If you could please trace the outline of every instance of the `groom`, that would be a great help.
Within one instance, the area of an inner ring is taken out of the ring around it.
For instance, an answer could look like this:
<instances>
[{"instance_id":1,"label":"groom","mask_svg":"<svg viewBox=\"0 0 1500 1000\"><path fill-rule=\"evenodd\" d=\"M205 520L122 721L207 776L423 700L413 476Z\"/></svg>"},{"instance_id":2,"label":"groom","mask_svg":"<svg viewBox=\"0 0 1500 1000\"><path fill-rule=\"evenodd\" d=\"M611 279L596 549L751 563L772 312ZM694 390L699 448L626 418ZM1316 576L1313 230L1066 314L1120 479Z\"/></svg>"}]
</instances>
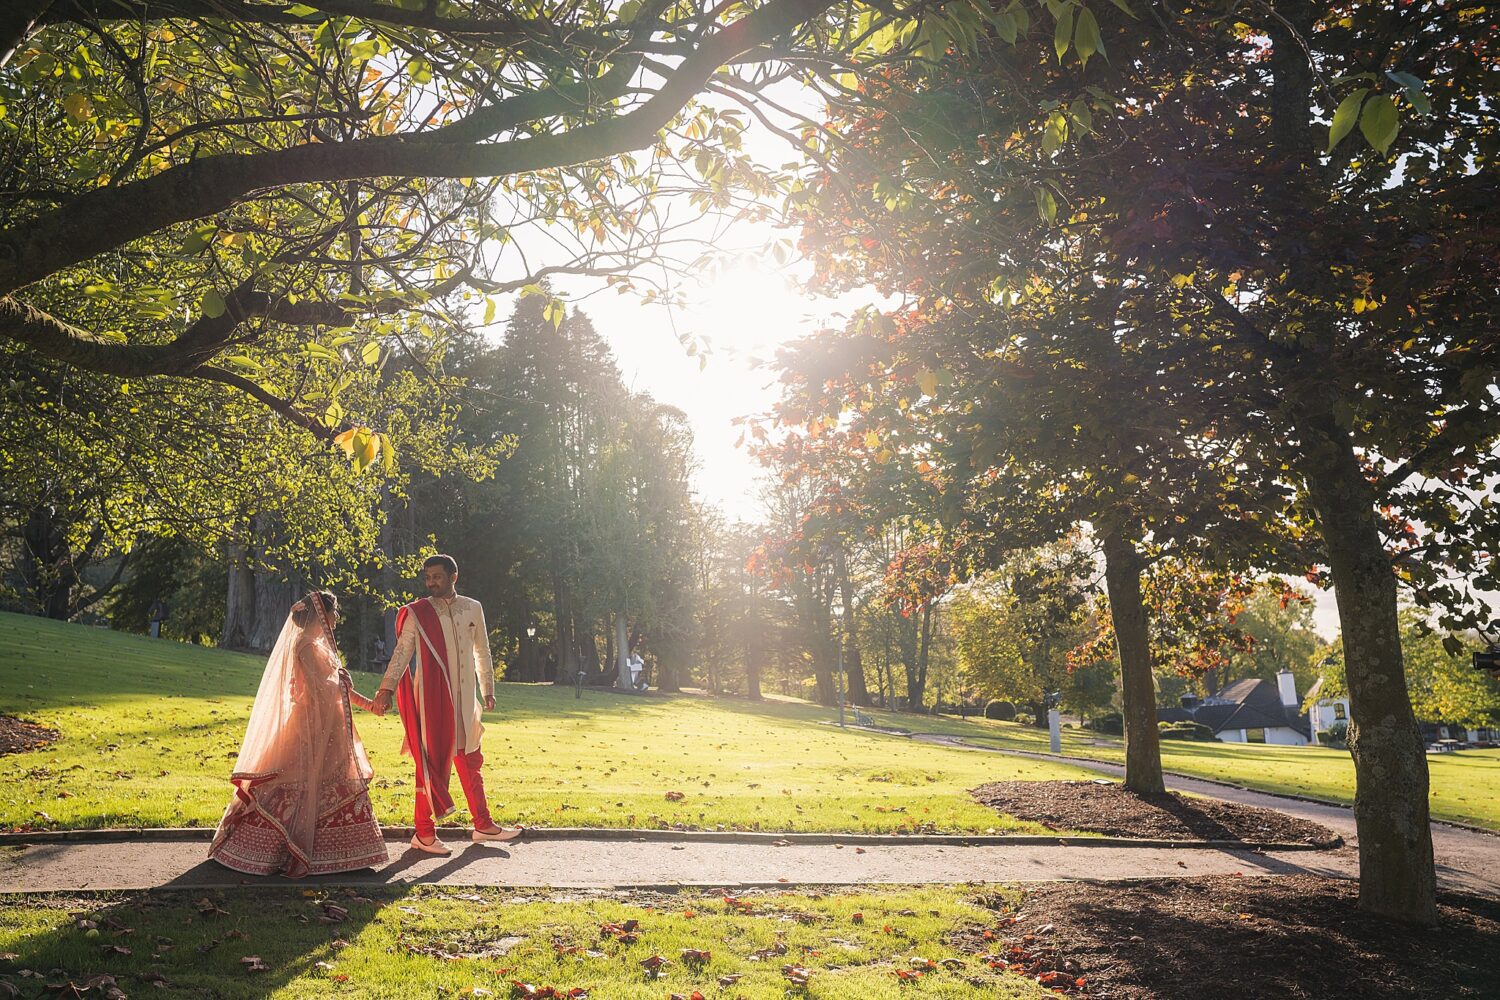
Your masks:
<instances>
[{"instance_id":1,"label":"groom","mask_svg":"<svg viewBox=\"0 0 1500 1000\"><path fill-rule=\"evenodd\" d=\"M480 693L486 710L494 708L493 668L483 610L478 601L456 594L458 567L452 556L436 554L425 561L422 575L430 596L400 608L397 618L397 644L372 705L376 715L384 715L395 697L406 734L403 750L414 758L416 773L415 833L410 844L414 849L444 856L452 852L436 835L435 823L456 809L448 788L451 769L456 771L474 822L473 842L513 840L522 830L497 828L489 816L482 776Z\"/></svg>"}]
</instances>

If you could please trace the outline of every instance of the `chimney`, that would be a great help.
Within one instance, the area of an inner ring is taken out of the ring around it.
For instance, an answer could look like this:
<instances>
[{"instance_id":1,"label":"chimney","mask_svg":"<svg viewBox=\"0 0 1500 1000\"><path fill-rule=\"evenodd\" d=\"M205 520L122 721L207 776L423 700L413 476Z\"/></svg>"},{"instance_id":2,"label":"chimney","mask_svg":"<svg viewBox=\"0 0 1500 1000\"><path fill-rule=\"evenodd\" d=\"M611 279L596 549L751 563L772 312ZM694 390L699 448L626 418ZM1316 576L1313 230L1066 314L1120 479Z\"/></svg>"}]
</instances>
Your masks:
<instances>
[{"instance_id":1,"label":"chimney","mask_svg":"<svg viewBox=\"0 0 1500 1000\"><path fill-rule=\"evenodd\" d=\"M1281 702L1286 708L1295 709L1299 707L1300 703L1296 693L1296 688L1294 676L1290 671L1284 669L1277 673L1277 684Z\"/></svg>"},{"instance_id":2,"label":"chimney","mask_svg":"<svg viewBox=\"0 0 1500 1000\"><path fill-rule=\"evenodd\" d=\"M1200 700L1198 696L1191 694L1185 694L1180 696L1180 704L1183 709L1192 710L1198 708Z\"/></svg>"}]
</instances>

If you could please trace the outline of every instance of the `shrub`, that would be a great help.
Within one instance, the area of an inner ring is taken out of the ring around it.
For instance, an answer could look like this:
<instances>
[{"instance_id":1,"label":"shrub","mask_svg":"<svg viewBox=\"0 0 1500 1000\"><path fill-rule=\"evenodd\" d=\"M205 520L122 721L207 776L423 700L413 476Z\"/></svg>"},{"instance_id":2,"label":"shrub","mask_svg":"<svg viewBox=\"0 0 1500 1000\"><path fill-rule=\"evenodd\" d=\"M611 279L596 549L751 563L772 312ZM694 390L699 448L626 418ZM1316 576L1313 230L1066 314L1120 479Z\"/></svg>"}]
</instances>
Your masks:
<instances>
[{"instance_id":1,"label":"shrub","mask_svg":"<svg viewBox=\"0 0 1500 1000\"><path fill-rule=\"evenodd\" d=\"M1023 712L1017 712L1013 720L1020 725L1030 726L1035 724L1035 719L1031 714Z\"/></svg>"},{"instance_id":2,"label":"shrub","mask_svg":"<svg viewBox=\"0 0 1500 1000\"><path fill-rule=\"evenodd\" d=\"M1115 735L1123 735L1123 717L1118 713L1110 713L1091 719L1087 723L1087 728L1101 733Z\"/></svg>"},{"instance_id":3,"label":"shrub","mask_svg":"<svg viewBox=\"0 0 1500 1000\"><path fill-rule=\"evenodd\" d=\"M1329 729L1322 731L1318 734L1319 742L1326 746L1338 748L1347 747L1348 727L1347 721L1340 721L1334 723Z\"/></svg>"},{"instance_id":4,"label":"shrub","mask_svg":"<svg viewBox=\"0 0 1500 1000\"><path fill-rule=\"evenodd\" d=\"M991 700L984 706L984 718L1002 721L1014 721L1017 713L1014 704L1008 701L1000 700Z\"/></svg>"},{"instance_id":5,"label":"shrub","mask_svg":"<svg viewBox=\"0 0 1500 1000\"><path fill-rule=\"evenodd\" d=\"M1159 736L1163 739L1176 739L1206 741L1213 741L1215 737L1211 728L1203 724L1185 720L1176 722L1159 722Z\"/></svg>"}]
</instances>

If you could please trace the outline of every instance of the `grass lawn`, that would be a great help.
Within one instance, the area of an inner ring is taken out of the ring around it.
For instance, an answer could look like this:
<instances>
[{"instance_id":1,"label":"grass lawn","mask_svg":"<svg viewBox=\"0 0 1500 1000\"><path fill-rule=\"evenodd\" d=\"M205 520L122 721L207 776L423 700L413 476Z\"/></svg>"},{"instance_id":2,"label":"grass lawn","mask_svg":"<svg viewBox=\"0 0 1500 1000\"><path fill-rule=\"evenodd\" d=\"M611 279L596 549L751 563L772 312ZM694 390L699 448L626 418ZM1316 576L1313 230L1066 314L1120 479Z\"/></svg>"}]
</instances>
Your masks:
<instances>
[{"instance_id":1,"label":"grass lawn","mask_svg":"<svg viewBox=\"0 0 1500 1000\"><path fill-rule=\"evenodd\" d=\"M254 889L203 896L178 892L125 896L0 898L0 983L8 979L32 995L41 981L19 975L21 969L39 970L47 983L85 983L93 974L108 973L129 996L162 977L177 991L224 998L301 997L525 996L517 981L556 997L581 987L598 1000L659 1000L671 994L768 1000L790 996L821 998L1030 998L1056 996L1022 975L997 971L954 948L955 931L994 926L998 913L977 903L974 890L945 887L876 892L789 892L744 894L733 905L718 894L609 894L552 898L497 890L373 890L371 898L342 891ZM904 985L897 970L912 970L914 956L938 967ZM798 965L808 972L805 988L790 987L782 967ZM600 927L639 921L632 941ZM649 976L642 963L656 955L668 960L659 978ZM991 891L984 898L991 907L1016 896ZM682 956L685 948L709 953L700 960ZM250 957L260 958L261 971L247 971Z\"/></svg>"},{"instance_id":2,"label":"grass lawn","mask_svg":"<svg viewBox=\"0 0 1500 1000\"><path fill-rule=\"evenodd\" d=\"M660 827L877 832L931 828L946 832L1041 832L1041 828L1002 817L970 800L967 789L988 781L1078 778L1085 773L1065 765L982 755L826 726L833 712L802 704L617 695L529 685L500 685L497 710L486 715L486 776L496 820L537 826ZM229 794L228 780L264 661L254 657L21 616L0 614L0 710L59 730L63 738L39 751L0 757L0 828L216 825ZM371 795L382 823L409 824L412 801L410 762L399 756L400 722L360 713L356 720L378 776ZM372 694L374 675L356 675L356 685Z\"/></svg>"},{"instance_id":3,"label":"grass lawn","mask_svg":"<svg viewBox=\"0 0 1500 1000\"><path fill-rule=\"evenodd\" d=\"M1163 740L1161 746L1165 770L1237 784L1256 789L1352 804L1355 768L1347 751L1326 748ZM1427 756L1430 775L1430 808L1433 817L1500 830L1500 749ZM916 731L958 736L976 744L1046 753L1049 749L1047 730L984 719L967 720L874 712L879 724ZM1075 728L1062 730L1062 753L1119 763L1124 759L1124 748L1117 740Z\"/></svg>"}]
</instances>

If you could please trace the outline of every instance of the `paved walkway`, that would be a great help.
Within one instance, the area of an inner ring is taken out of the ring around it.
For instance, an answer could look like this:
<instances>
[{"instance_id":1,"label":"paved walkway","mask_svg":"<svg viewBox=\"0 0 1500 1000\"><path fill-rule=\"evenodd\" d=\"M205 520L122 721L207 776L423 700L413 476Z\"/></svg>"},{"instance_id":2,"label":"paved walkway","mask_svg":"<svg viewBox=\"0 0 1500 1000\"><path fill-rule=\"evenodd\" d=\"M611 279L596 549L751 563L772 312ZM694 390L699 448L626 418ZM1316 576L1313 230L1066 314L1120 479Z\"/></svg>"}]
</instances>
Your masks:
<instances>
[{"instance_id":1,"label":"paved walkway","mask_svg":"<svg viewBox=\"0 0 1500 1000\"><path fill-rule=\"evenodd\" d=\"M903 844L857 847L799 843L777 848L759 844L568 839L484 845L453 841L454 855L446 860L408 850L404 841L389 841L392 862L378 870L307 879L307 883L352 885L424 883L526 887L736 886L794 884L895 884L1127 878L1241 873L1248 875L1303 873L1353 876L1356 862L1349 850L1258 853L1244 850L1036 845L970 846ZM205 859L206 842L140 841L42 844L0 852L0 892L218 886L284 882L278 879L250 879Z\"/></svg>"},{"instance_id":2,"label":"paved walkway","mask_svg":"<svg viewBox=\"0 0 1500 1000\"><path fill-rule=\"evenodd\" d=\"M476 845L454 840L454 856L444 859L408 851L404 839L387 842L392 860L381 869L306 880L310 884L399 884L498 885L524 887L738 886L796 884L886 884L986 882L1075 879L1095 880L1238 873L1248 876L1308 873L1346 878L1358 875L1354 819L1350 808L1301 801L1185 777L1169 777L1166 784L1174 790L1275 809L1321 823L1343 836L1349 845L1334 851L1289 851L1022 843L964 845L948 843L787 844L707 842L699 839L622 841L618 836L528 840L502 845ZM276 884L282 879L249 879L205 859L206 841L144 838L123 841L41 843L0 849L0 892ZM1440 824L1432 825L1440 886L1500 898L1500 837ZM951 737L913 737L964 749L1057 760L1047 755L972 745ZM1116 777L1124 771L1119 765L1068 758L1068 762Z\"/></svg>"}]
</instances>

